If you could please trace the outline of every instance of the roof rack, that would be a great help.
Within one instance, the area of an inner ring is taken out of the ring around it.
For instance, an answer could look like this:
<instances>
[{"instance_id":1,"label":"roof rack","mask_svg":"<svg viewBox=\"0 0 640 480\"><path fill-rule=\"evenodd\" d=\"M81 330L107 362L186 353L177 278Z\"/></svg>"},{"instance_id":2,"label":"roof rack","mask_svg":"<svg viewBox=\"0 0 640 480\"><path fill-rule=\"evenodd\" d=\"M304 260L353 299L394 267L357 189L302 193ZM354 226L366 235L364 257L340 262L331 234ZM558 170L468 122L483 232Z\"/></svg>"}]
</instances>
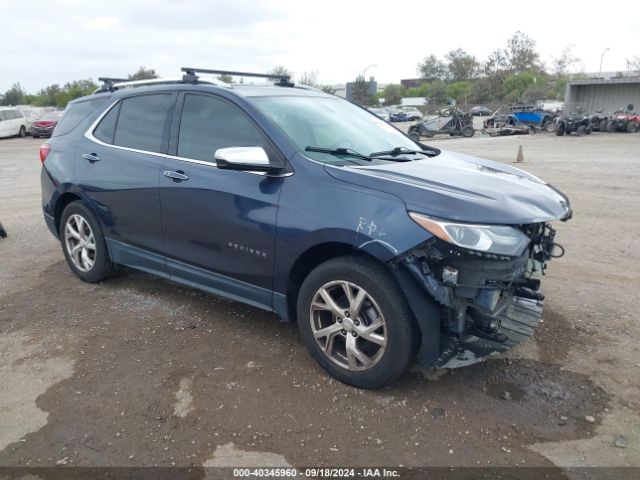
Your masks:
<instances>
[{"instance_id":1,"label":"roof rack","mask_svg":"<svg viewBox=\"0 0 640 480\"><path fill-rule=\"evenodd\" d=\"M286 87L293 87L294 85L290 79L290 75L267 74L247 72L243 72L220 70L205 69L189 67L184 67L181 69L184 73L183 78L183 82L194 83L198 82L198 77L196 73L214 74L245 77L262 78L272 79L277 80L274 85Z\"/></svg>"},{"instance_id":2,"label":"roof rack","mask_svg":"<svg viewBox=\"0 0 640 480\"><path fill-rule=\"evenodd\" d=\"M114 85L117 83L127 82L129 80L125 79L107 77L99 77L97 81L103 82L100 88L93 93L110 91L114 91Z\"/></svg>"},{"instance_id":3,"label":"roof rack","mask_svg":"<svg viewBox=\"0 0 640 480\"><path fill-rule=\"evenodd\" d=\"M149 79L143 80L130 80L110 78L100 77L99 80L103 82L102 86L93 92L94 94L106 92L112 92L121 88L167 84L186 83L191 83L182 78ZM210 79L200 80L200 83L210 84L227 88L232 88L230 85L218 80Z\"/></svg>"}]
</instances>

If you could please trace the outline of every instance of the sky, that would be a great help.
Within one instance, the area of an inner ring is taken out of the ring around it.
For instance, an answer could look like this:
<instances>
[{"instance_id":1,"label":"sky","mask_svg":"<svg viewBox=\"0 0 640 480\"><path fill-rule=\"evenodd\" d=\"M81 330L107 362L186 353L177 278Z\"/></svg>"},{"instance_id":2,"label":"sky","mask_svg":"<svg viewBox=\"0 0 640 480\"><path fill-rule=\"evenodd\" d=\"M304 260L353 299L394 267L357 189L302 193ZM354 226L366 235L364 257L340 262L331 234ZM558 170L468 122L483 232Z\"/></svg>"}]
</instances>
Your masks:
<instances>
[{"instance_id":1,"label":"sky","mask_svg":"<svg viewBox=\"0 0 640 480\"><path fill-rule=\"evenodd\" d=\"M542 60L548 65L570 44L574 45L573 54L581 59L574 67L575 71L598 72L602 52L609 47L604 56L602 71L627 71L626 60L640 54L640 2L624 0L606 3L572 2L538 0L533 2L393 0L326 0L311 2L300 0L101 0L33 0L29 1L0 0L0 22L3 38L0 54L0 93L17 81L31 94L50 84L102 76L121 77L134 72L142 65L154 69L163 77L178 77L182 66L264 72L280 64L294 72L294 79L306 72L316 71L319 84L332 84L350 81L363 72L383 83L397 83L404 78L416 78L416 64L430 53L442 57L450 50L461 48L483 60L495 48L504 48L509 37L519 29L536 41Z\"/></svg>"}]
</instances>

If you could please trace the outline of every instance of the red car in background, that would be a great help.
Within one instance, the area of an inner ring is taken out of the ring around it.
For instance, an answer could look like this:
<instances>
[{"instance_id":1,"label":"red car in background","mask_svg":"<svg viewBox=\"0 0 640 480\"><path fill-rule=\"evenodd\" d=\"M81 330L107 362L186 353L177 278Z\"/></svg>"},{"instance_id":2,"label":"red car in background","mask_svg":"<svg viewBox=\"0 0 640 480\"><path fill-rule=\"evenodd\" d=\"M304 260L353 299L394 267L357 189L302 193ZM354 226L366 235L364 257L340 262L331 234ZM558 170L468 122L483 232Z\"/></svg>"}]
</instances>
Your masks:
<instances>
[{"instance_id":1,"label":"red car in background","mask_svg":"<svg viewBox=\"0 0 640 480\"><path fill-rule=\"evenodd\" d=\"M52 133L61 117L62 117L63 111L56 111L47 113L31 124L31 133L34 138L45 137L51 137Z\"/></svg>"}]
</instances>

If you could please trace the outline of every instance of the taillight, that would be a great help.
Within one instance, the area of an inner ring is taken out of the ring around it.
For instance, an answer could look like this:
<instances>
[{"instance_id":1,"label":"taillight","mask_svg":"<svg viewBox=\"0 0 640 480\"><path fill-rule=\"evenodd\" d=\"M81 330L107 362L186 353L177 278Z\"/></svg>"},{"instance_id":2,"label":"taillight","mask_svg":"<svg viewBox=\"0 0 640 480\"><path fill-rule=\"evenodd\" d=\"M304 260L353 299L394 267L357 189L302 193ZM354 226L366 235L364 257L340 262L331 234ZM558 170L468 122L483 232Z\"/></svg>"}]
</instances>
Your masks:
<instances>
[{"instance_id":1,"label":"taillight","mask_svg":"<svg viewBox=\"0 0 640 480\"><path fill-rule=\"evenodd\" d=\"M39 151L40 159L40 160L43 165L51 149L50 144L46 143L41 146Z\"/></svg>"}]
</instances>

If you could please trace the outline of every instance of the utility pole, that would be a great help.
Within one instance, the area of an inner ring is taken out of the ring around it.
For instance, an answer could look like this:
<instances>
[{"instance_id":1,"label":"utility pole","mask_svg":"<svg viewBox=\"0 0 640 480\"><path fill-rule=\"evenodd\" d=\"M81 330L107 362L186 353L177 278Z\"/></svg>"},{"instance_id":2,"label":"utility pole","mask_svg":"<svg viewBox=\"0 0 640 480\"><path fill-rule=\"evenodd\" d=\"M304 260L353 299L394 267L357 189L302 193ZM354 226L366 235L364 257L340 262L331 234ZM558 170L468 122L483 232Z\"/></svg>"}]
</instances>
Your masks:
<instances>
[{"instance_id":1,"label":"utility pole","mask_svg":"<svg viewBox=\"0 0 640 480\"><path fill-rule=\"evenodd\" d=\"M601 57L599 72L598 77L601 77L602 72L603 60L605 53L610 50L610 47L608 47L602 52Z\"/></svg>"}]
</instances>

